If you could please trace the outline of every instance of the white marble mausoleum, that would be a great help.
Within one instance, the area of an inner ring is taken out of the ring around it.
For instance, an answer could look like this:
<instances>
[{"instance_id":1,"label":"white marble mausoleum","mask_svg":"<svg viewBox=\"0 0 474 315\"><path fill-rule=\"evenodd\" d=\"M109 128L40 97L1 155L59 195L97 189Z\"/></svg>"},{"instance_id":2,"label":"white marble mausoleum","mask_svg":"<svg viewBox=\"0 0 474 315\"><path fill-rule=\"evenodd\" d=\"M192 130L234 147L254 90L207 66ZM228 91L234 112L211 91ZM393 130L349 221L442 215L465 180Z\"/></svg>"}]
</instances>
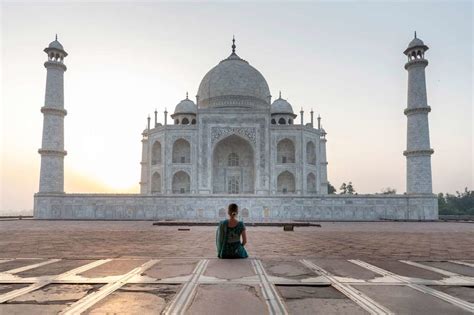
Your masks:
<instances>
[{"instance_id":1,"label":"white marble mausoleum","mask_svg":"<svg viewBox=\"0 0 474 315\"><path fill-rule=\"evenodd\" d=\"M185 194L200 195L219 194L238 195L242 194L257 195L306 195L327 194L327 166L325 148L325 133L319 124L316 128L313 124L313 113L311 113L311 124L295 124L295 115L291 104L280 96L272 102L269 86L263 75L246 61L235 54L235 43L230 56L221 61L206 74L200 83L195 103L187 97L177 104L172 115L173 124L168 124L167 117L164 124L158 124L155 111L155 124L144 131L141 167L141 194L156 195Z\"/></svg>"},{"instance_id":2,"label":"white marble mausoleum","mask_svg":"<svg viewBox=\"0 0 474 315\"><path fill-rule=\"evenodd\" d=\"M84 194L64 193L64 120L65 116L63 78L66 67L63 59L68 55L56 38L45 50L48 55L45 105L41 110L44 116L41 161L40 190L35 196L35 217L46 219L163 219L216 220L225 216L225 208L229 202L237 202L242 210L240 216L249 221L298 219L303 220L366 220L399 219L432 220L438 217L436 196L432 194L430 157L433 152L429 143L428 113L430 109L426 97L425 68L428 63L424 56L427 46L415 36L405 51L409 61L404 65L409 74L407 115L408 123L407 149L404 153L407 160L407 193L403 195L340 195L328 194L326 147L326 133L318 116L316 124L311 109L309 123L304 124L303 109L296 115L292 105L280 95L273 100L265 77L247 61L237 55L234 39L230 56L222 60L205 74L199 86L195 101L187 96L177 104L169 119L166 109L163 122L159 124L156 110L153 124L148 116L148 126L143 132L140 189L140 194Z\"/></svg>"}]
</instances>

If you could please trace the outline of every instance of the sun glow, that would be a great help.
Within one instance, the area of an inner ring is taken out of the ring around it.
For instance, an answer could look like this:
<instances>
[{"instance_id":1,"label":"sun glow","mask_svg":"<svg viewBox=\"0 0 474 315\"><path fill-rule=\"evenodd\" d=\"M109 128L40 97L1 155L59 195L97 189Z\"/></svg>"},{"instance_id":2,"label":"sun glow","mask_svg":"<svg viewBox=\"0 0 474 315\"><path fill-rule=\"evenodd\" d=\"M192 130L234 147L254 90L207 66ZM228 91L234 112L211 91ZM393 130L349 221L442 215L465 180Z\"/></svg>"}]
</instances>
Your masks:
<instances>
[{"instance_id":1,"label":"sun glow","mask_svg":"<svg viewBox=\"0 0 474 315\"><path fill-rule=\"evenodd\" d=\"M139 193L139 185L137 181L136 175L131 172L120 172L106 171L102 170L100 173L94 174L89 174L82 171L78 172L77 170L67 169L65 171L65 191L71 193L77 192L78 193Z\"/></svg>"},{"instance_id":2,"label":"sun glow","mask_svg":"<svg viewBox=\"0 0 474 315\"><path fill-rule=\"evenodd\" d=\"M427 82L432 147L436 150L432 158L434 192L451 192L472 186L472 26L472 4L468 3L298 3L260 3L106 3L26 3L2 3L1 138L0 209L32 209L33 194L38 191L40 157L37 151L41 146L43 119L40 109L44 104L46 69L42 66L47 57L43 50L56 34L69 55L64 61L68 68L65 74L65 109L69 112L65 119L65 191L87 193L135 193L139 191L141 151L141 134L146 125L146 116L158 109L158 122L163 123L163 112L166 107L170 115L187 90L192 100L205 73L231 52L232 34L237 31L237 53L263 73L275 98L281 88L296 111L303 106L307 123L311 108L323 118L322 123L328 134L328 180L338 188L343 181L352 181L358 193L375 193L388 186L404 191L406 119L402 112L406 104L406 71L402 68L406 60L402 52L416 28L430 46ZM457 47L454 58L447 58L445 47ZM286 24L274 16L285 16Z\"/></svg>"}]
</instances>

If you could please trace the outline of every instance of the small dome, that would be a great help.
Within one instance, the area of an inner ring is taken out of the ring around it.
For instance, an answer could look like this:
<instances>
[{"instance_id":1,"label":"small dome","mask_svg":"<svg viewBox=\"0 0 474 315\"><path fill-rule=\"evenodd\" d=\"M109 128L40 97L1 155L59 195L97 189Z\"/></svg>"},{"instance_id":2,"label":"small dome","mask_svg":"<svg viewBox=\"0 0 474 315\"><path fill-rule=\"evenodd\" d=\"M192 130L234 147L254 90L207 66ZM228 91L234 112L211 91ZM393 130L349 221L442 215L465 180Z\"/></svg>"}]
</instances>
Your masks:
<instances>
[{"instance_id":1,"label":"small dome","mask_svg":"<svg viewBox=\"0 0 474 315\"><path fill-rule=\"evenodd\" d=\"M429 47L425 45L423 41L416 36L416 31L413 40L412 39L403 53L408 56L410 54L411 54L413 49L421 49L422 51L426 51L430 48Z\"/></svg>"},{"instance_id":2,"label":"small dome","mask_svg":"<svg viewBox=\"0 0 474 315\"><path fill-rule=\"evenodd\" d=\"M174 115L175 114L196 114L197 112L197 107L195 103L187 98L183 100L175 107Z\"/></svg>"},{"instance_id":3,"label":"small dome","mask_svg":"<svg viewBox=\"0 0 474 315\"><path fill-rule=\"evenodd\" d=\"M281 99L281 94L280 97L273 102L271 106L271 114L293 114L293 110L291 104L286 100L282 98Z\"/></svg>"},{"instance_id":4,"label":"small dome","mask_svg":"<svg viewBox=\"0 0 474 315\"><path fill-rule=\"evenodd\" d=\"M55 40L49 44L48 48L51 48L60 50L64 51L64 49L62 45L59 41Z\"/></svg>"},{"instance_id":5,"label":"small dome","mask_svg":"<svg viewBox=\"0 0 474 315\"><path fill-rule=\"evenodd\" d=\"M408 47L409 49L414 47L421 46L425 46L424 42L420 39L415 37L409 44Z\"/></svg>"},{"instance_id":6,"label":"small dome","mask_svg":"<svg viewBox=\"0 0 474 315\"><path fill-rule=\"evenodd\" d=\"M222 61L205 75L200 84L198 92L199 102L199 107L204 108L219 107L223 106L227 107L231 106L244 107L262 106L264 107L269 105L270 95L269 87L263 75L246 61L242 59L233 52L228 58Z\"/></svg>"}]
</instances>

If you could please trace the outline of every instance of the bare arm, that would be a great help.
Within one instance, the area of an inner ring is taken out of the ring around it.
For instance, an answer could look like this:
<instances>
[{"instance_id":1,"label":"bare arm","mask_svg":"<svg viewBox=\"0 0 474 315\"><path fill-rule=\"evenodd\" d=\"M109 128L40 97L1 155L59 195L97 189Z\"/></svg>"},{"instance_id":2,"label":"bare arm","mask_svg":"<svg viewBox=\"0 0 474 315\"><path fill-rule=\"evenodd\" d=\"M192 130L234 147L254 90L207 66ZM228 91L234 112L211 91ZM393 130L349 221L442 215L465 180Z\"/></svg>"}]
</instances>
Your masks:
<instances>
[{"instance_id":1,"label":"bare arm","mask_svg":"<svg viewBox=\"0 0 474 315\"><path fill-rule=\"evenodd\" d=\"M242 232L242 245L245 245L247 242L247 238L246 231L245 228Z\"/></svg>"}]
</instances>

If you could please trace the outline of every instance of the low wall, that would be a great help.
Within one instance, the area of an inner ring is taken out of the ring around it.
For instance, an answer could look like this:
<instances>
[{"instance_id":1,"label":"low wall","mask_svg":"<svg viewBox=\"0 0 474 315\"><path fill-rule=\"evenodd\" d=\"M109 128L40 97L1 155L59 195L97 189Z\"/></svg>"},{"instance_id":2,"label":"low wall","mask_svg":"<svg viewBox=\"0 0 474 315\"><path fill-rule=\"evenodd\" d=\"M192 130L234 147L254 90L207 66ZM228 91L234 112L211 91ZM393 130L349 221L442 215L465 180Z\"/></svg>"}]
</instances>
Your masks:
<instances>
[{"instance_id":1,"label":"low wall","mask_svg":"<svg viewBox=\"0 0 474 315\"><path fill-rule=\"evenodd\" d=\"M220 195L198 196L194 195L164 196L132 194L41 194L37 193L34 198L34 216L38 219L70 219L93 220L161 220L165 219L184 220L218 220L226 216L226 206L232 202L237 203L241 209L239 214L243 220L249 221L307 220L326 221L395 220L438 220L438 207L436 195L343 195L297 196L236 196Z\"/></svg>"}]
</instances>

